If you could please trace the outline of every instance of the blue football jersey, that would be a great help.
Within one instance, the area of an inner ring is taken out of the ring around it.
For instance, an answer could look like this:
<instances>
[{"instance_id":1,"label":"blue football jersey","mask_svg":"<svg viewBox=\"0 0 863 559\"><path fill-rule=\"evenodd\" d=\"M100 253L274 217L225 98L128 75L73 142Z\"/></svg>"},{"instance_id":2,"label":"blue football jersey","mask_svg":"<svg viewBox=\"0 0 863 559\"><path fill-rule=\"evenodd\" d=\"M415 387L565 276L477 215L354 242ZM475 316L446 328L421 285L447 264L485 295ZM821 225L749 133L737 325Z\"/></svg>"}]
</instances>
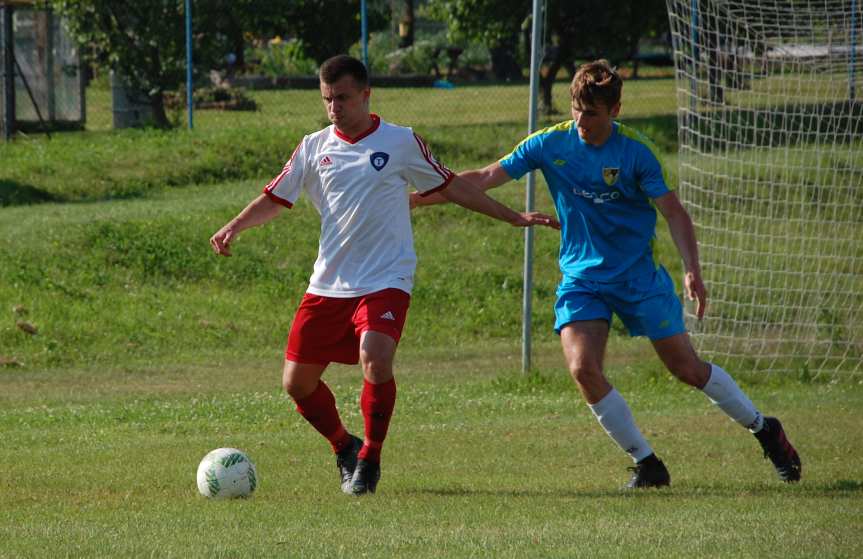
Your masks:
<instances>
[{"instance_id":1,"label":"blue football jersey","mask_svg":"<svg viewBox=\"0 0 863 559\"><path fill-rule=\"evenodd\" d=\"M633 129L615 122L611 135L603 145L598 147L586 143L580 138L574 121L568 121L537 132L527 137L507 156L500 160L500 165L515 180L532 170L540 169L544 175L562 227L559 259L561 272L566 276L583 278L603 282L623 281L656 270L652 246L655 238L656 212L651 200L669 192L664 170L650 141Z\"/></svg>"}]
</instances>

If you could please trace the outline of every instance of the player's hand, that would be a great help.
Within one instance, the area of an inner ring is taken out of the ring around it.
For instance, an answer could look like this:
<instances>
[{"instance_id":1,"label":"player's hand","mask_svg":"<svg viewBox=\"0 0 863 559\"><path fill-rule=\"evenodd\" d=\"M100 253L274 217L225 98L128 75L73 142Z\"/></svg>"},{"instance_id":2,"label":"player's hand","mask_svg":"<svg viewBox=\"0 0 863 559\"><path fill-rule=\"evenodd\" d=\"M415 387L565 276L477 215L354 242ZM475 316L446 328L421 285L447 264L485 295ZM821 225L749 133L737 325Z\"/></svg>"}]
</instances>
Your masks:
<instances>
[{"instance_id":1,"label":"player's hand","mask_svg":"<svg viewBox=\"0 0 863 559\"><path fill-rule=\"evenodd\" d=\"M232 256L229 247L231 243L236 235L230 224L223 227L210 238L210 243L215 252L219 255L226 256Z\"/></svg>"},{"instance_id":2,"label":"player's hand","mask_svg":"<svg viewBox=\"0 0 863 559\"><path fill-rule=\"evenodd\" d=\"M700 321L705 314L707 303L707 291L699 273L689 271L684 274L684 285L687 298L696 302L696 316Z\"/></svg>"},{"instance_id":3,"label":"player's hand","mask_svg":"<svg viewBox=\"0 0 863 559\"><path fill-rule=\"evenodd\" d=\"M543 225L558 230L561 228L561 224L554 217L538 212L524 212L518 214L518 219L512 220L511 225L518 227L527 227L537 225Z\"/></svg>"}]
</instances>

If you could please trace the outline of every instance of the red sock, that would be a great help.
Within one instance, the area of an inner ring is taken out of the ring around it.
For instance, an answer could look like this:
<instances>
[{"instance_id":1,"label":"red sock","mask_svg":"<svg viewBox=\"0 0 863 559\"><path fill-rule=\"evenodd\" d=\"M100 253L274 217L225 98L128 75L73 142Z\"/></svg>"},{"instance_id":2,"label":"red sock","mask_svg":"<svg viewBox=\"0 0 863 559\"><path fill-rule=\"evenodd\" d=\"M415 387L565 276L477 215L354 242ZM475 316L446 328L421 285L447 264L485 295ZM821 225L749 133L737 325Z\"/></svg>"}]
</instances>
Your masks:
<instances>
[{"instance_id":1,"label":"red sock","mask_svg":"<svg viewBox=\"0 0 863 559\"><path fill-rule=\"evenodd\" d=\"M326 384L322 380L312 394L300 400L295 400L298 412L322 435L329 441L333 448L334 452L339 452L351 439L340 419L335 403L335 398Z\"/></svg>"},{"instance_id":2,"label":"red sock","mask_svg":"<svg viewBox=\"0 0 863 559\"><path fill-rule=\"evenodd\" d=\"M360 405L365 423L365 437L364 444L358 455L358 458L374 462L380 462L381 447L386 436L396 400L396 384L394 378L389 381L381 384L373 384L365 380L360 400Z\"/></svg>"}]
</instances>

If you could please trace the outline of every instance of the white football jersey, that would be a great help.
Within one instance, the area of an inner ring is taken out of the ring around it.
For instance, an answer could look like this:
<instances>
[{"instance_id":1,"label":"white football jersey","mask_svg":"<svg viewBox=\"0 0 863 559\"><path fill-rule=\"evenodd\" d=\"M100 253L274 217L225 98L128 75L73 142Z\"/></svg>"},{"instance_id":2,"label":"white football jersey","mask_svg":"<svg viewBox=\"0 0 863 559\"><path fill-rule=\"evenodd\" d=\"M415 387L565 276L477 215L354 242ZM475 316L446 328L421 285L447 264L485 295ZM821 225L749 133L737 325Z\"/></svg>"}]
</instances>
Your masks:
<instances>
[{"instance_id":1,"label":"white football jersey","mask_svg":"<svg viewBox=\"0 0 863 559\"><path fill-rule=\"evenodd\" d=\"M409 128L389 124L372 113L373 126L359 137L349 138L339 132L334 125L304 137L279 175L264 188L264 192L271 200L291 208L304 189L321 217L321 229L318 255L307 292L312 294L331 297L354 297L389 288L395 288L411 293L416 262L409 208L408 183L424 194L445 188L454 177L453 173L435 160L425 142Z\"/></svg>"}]
</instances>

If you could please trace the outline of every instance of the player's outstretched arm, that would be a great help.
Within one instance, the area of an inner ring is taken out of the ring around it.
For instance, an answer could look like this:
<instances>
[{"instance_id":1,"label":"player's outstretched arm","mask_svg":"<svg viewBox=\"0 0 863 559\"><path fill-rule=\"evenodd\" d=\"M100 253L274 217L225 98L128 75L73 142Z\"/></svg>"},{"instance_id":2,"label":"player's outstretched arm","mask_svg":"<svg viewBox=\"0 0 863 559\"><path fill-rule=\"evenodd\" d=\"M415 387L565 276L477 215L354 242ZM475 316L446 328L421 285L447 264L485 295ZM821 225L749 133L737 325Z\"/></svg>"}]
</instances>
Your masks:
<instances>
[{"instance_id":1,"label":"player's outstretched arm","mask_svg":"<svg viewBox=\"0 0 863 559\"><path fill-rule=\"evenodd\" d=\"M701 276L696 237L692 220L674 192L669 192L653 200L655 204L666 220L673 240L684 262L684 286L688 299L696 301L696 315L700 320L705 313L707 302L707 292Z\"/></svg>"},{"instance_id":2,"label":"player's outstretched arm","mask_svg":"<svg viewBox=\"0 0 863 559\"><path fill-rule=\"evenodd\" d=\"M506 172L498 162L496 162L482 169L465 171L458 174L459 177L471 183L484 191L497 187L511 180L510 176ZM410 205L412 209L418 206L432 205L445 203L449 200L439 192L434 193L424 197L417 192L411 193Z\"/></svg>"},{"instance_id":3,"label":"player's outstretched arm","mask_svg":"<svg viewBox=\"0 0 863 559\"><path fill-rule=\"evenodd\" d=\"M269 199L264 193L255 199L233 219L225 225L211 237L210 243L216 253L223 256L231 256L230 245L234 238L243 230L263 224L273 219L280 213L284 206Z\"/></svg>"},{"instance_id":4,"label":"player's outstretched arm","mask_svg":"<svg viewBox=\"0 0 863 559\"><path fill-rule=\"evenodd\" d=\"M489 197L479 188L470 182L461 178L461 176L456 176L448 186L440 192L445 199L466 208L509 223L514 226L521 227L536 225L544 225L560 230L560 223L553 217L537 212L529 212L519 213Z\"/></svg>"}]
</instances>

